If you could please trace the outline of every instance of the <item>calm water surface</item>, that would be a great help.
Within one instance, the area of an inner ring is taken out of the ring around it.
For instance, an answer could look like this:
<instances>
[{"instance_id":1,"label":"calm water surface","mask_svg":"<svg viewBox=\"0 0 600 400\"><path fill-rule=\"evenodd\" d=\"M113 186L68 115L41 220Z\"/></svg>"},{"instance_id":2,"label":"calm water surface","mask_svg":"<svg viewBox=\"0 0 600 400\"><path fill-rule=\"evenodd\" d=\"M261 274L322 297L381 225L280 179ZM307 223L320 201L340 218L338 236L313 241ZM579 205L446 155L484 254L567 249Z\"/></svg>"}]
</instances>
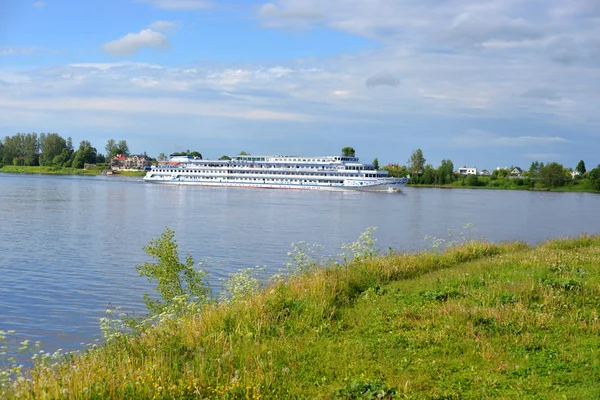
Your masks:
<instances>
[{"instance_id":1,"label":"calm water surface","mask_svg":"<svg viewBox=\"0 0 600 400\"><path fill-rule=\"evenodd\" d=\"M136 178L20 175L0 174L0 330L15 330L24 338L42 341L46 350L79 348L99 337L98 321L110 304L142 312L141 297L150 287L145 279L138 276L133 266L148 259L142 249L151 238L160 236L166 226L174 229L180 250L189 251L196 261L208 260L211 283L218 291L219 279L241 268L264 265L271 274L284 266L292 243L301 241L322 244L327 255L337 255L342 244L354 241L369 226L377 226L376 238L381 249L417 250L428 246L424 236L446 237L449 229L457 236L468 222L477 229L473 236L494 241L519 240L535 243L557 236L572 236L583 232L600 234L600 196L592 194L478 190L420 189L407 188L402 194L342 192L323 192L177 186L145 184Z\"/></svg>"}]
</instances>

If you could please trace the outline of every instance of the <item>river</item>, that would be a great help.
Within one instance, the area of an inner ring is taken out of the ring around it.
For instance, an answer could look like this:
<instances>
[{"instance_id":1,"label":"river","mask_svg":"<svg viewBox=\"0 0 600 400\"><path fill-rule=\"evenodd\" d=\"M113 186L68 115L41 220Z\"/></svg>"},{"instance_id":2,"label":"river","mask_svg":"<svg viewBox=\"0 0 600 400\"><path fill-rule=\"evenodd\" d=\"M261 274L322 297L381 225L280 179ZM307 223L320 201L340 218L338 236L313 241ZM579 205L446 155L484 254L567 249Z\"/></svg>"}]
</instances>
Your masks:
<instances>
[{"instance_id":1,"label":"river","mask_svg":"<svg viewBox=\"0 0 600 400\"><path fill-rule=\"evenodd\" d=\"M170 186L144 183L140 179L114 176L56 176L0 174L0 330L15 330L19 337L42 341L46 350L75 349L100 337L98 320L109 306L119 306L128 311L142 311L141 300L144 292L150 289L149 283L135 272L135 265L149 259L141 248L153 238L159 237L167 226L173 229L180 249L208 266L211 284L217 293L222 279L241 268L265 266L268 273L274 273L286 264L292 243L303 241L322 245L324 254L335 256L343 244L352 242L370 226L378 227L375 236L380 248L412 251L431 246L425 236L460 239L461 234L493 241L521 240L534 244L553 237L600 232L600 196L596 194L453 189L407 188L400 194L347 192L331 192ZM468 230L463 228L468 223L474 227Z\"/></svg>"}]
</instances>

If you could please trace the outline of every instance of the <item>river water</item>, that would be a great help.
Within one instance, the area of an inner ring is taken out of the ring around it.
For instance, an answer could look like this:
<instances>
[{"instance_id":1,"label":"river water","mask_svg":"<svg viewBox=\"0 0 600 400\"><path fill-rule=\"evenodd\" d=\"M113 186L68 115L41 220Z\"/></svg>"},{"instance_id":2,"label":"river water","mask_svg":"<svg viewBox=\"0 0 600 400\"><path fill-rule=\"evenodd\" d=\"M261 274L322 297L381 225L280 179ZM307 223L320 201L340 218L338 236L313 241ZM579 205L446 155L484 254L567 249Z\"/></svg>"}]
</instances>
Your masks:
<instances>
[{"instance_id":1,"label":"river water","mask_svg":"<svg viewBox=\"0 0 600 400\"><path fill-rule=\"evenodd\" d=\"M142 295L151 288L146 280L137 275L134 265L149 260L142 248L151 238L158 238L167 226L173 229L181 252L190 252L196 261L206 261L213 289L218 292L221 279L241 268L265 266L268 273L274 273L286 264L292 243L302 241L323 245L325 255L338 255L342 244L353 242L370 226L378 227L375 236L381 249L416 250L431 246L425 236L460 238L460 233L493 241L522 240L534 244L553 237L600 232L600 194L452 189L408 188L401 194L217 188L146 184L138 178L22 175L0 173L0 330L15 330L20 337L42 341L46 350L75 349L100 337L98 320L109 306L119 306L128 311L142 311ZM462 229L470 223L475 229Z\"/></svg>"}]
</instances>

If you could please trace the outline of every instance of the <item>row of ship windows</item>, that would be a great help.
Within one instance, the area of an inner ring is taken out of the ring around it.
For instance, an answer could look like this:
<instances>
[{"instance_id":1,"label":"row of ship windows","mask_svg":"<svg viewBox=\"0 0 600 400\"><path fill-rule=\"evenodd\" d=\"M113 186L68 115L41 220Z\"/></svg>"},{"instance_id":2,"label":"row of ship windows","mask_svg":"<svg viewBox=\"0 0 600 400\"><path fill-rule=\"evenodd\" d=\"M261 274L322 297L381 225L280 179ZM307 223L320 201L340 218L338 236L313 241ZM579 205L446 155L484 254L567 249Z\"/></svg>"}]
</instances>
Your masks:
<instances>
[{"instance_id":1,"label":"row of ship windows","mask_svg":"<svg viewBox=\"0 0 600 400\"><path fill-rule=\"evenodd\" d=\"M256 165L256 167L253 165L249 168L260 168L264 169L275 168L282 168L311 169L319 170L327 168L330 169L337 167L328 165L326 166L321 165L319 166L293 165ZM194 166L198 167L223 168L233 168L237 167L244 168L248 168L248 165L224 164L220 165L206 164L195 164ZM364 167L351 167L349 166L345 169L358 169L362 170ZM171 167L175 169L181 168L178 166Z\"/></svg>"},{"instance_id":2,"label":"row of ship windows","mask_svg":"<svg viewBox=\"0 0 600 400\"><path fill-rule=\"evenodd\" d=\"M253 174L268 175L266 174L275 175L298 175L321 176L355 176L351 174L339 173L331 173L327 175L323 175L319 173L306 173L284 172L258 171L245 170L238 171L233 171L233 173L238 174ZM195 173L209 174L214 173L222 173L222 171L206 170L193 170L190 172ZM365 174L362 176L367 177L375 178L379 176L376 174ZM166 169L158 169L157 172L174 172L174 171Z\"/></svg>"},{"instance_id":3,"label":"row of ship windows","mask_svg":"<svg viewBox=\"0 0 600 400\"><path fill-rule=\"evenodd\" d=\"M323 181L312 180L296 179L288 179L284 180L278 179L271 179L249 178L235 178L231 179L226 179L227 182L238 181L257 181L265 183L287 183L291 182L296 183L308 183L315 184L322 183L320 184L327 183L337 183L341 184L345 181L341 180L329 180L325 182ZM201 177L203 178L195 177L190 177L190 180L196 180L194 181L203 180L216 180L223 181L217 177Z\"/></svg>"}]
</instances>

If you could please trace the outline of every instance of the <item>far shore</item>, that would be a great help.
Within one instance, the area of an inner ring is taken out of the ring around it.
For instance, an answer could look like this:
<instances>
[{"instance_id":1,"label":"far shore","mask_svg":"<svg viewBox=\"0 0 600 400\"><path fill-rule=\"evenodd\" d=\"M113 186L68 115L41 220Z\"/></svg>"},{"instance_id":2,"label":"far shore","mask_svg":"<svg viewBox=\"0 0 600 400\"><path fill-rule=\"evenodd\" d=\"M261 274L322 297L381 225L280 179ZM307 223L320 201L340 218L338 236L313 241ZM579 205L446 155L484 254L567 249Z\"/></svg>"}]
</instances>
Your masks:
<instances>
[{"instance_id":1,"label":"far shore","mask_svg":"<svg viewBox=\"0 0 600 400\"><path fill-rule=\"evenodd\" d=\"M583 187L566 187L544 188L516 187L501 187L479 186L456 186L452 184L437 185L417 184L407 184L407 187L418 188L432 188L451 189L455 189L500 190L526 191L545 192L565 192L588 193L598 194L600 191L591 190L591 189Z\"/></svg>"},{"instance_id":2,"label":"far shore","mask_svg":"<svg viewBox=\"0 0 600 400\"><path fill-rule=\"evenodd\" d=\"M91 176L100 175L104 175L106 171L110 171L112 175L141 177L145 175L145 171L116 170L112 170L108 168L100 168L98 167L90 169L63 168L44 166L18 166L6 165L0 168L0 173L11 173L34 174L59 175L87 175Z\"/></svg>"},{"instance_id":3,"label":"far shore","mask_svg":"<svg viewBox=\"0 0 600 400\"><path fill-rule=\"evenodd\" d=\"M51 175L87 175L91 176L100 175L104 175L106 171L111 171L112 175L120 176L143 177L146 171L120 170L111 170L107 168L97 167L90 169L62 168L43 166L18 166L6 165L0 168L0 173L44 174ZM519 187L502 187L480 186L458 186L454 184L435 185L419 184L409 184L406 187L419 188L465 189L505 190L529 191L544 192L566 192L589 193L600 193L600 191L592 190L588 187L567 186L551 188L533 188L525 186Z\"/></svg>"}]
</instances>

